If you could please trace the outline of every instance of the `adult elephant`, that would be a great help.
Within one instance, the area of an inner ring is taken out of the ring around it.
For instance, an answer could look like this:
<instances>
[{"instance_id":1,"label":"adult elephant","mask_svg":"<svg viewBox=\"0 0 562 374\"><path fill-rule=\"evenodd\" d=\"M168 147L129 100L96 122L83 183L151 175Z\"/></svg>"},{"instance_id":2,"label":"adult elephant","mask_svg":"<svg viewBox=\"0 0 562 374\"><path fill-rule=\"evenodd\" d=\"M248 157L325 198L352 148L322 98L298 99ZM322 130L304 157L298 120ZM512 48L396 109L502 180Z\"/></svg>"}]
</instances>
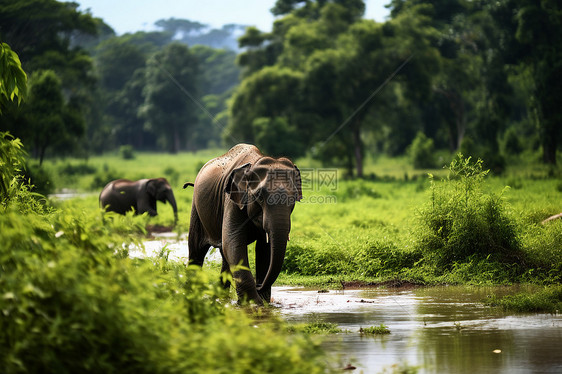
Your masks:
<instances>
[{"instance_id":1,"label":"adult elephant","mask_svg":"<svg viewBox=\"0 0 562 374\"><path fill-rule=\"evenodd\" d=\"M272 285L280 273L284 258L291 225L290 217L295 205L302 197L300 171L288 158L275 158L264 156L254 145L240 144L230 149L227 153L206 163L199 172L194 183L185 183L184 188L190 185L194 185L194 191L188 240L189 252L189 262L201 266L210 246L219 247L223 260L222 271L234 270L233 276L239 301L252 300L259 305L270 301ZM255 250L256 280L249 270L247 245L257 240Z\"/></svg>"},{"instance_id":2,"label":"adult elephant","mask_svg":"<svg viewBox=\"0 0 562 374\"><path fill-rule=\"evenodd\" d=\"M108 183L101 192L99 198L100 206L108 211L112 211L120 214L124 214L128 211L134 210L136 214L142 214L146 212L151 216L157 216L156 202L160 201L164 203L169 202L174 212L175 222L177 222L177 204L171 186L165 178L157 178L153 179L143 179L134 181L123 179L115 180Z\"/></svg>"}]
</instances>

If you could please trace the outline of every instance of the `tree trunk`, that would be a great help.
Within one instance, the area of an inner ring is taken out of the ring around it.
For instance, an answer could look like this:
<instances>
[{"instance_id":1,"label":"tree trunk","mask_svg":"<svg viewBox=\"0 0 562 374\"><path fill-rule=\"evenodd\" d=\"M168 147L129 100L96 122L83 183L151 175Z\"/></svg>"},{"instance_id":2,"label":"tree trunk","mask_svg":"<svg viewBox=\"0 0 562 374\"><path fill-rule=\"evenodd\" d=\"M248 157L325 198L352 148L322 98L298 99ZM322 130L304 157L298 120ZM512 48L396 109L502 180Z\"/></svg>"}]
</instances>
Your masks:
<instances>
[{"instance_id":1,"label":"tree trunk","mask_svg":"<svg viewBox=\"0 0 562 374\"><path fill-rule=\"evenodd\" d=\"M545 164L556 165L557 163L556 157L557 147L557 143L556 130L549 128L553 126L546 125L542 125L546 128L543 131L542 148L543 146L543 161Z\"/></svg>"},{"instance_id":2,"label":"tree trunk","mask_svg":"<svg viewBox=\"0 0 562 374\"><path fill-rule=\"evenodd\" d=\"M356 120L353 127L353 141L355 161L357 176L359 178L363 178L363 162L362 145L360 135L360 128L358 120Z\"/></svg>"}]
</instances>

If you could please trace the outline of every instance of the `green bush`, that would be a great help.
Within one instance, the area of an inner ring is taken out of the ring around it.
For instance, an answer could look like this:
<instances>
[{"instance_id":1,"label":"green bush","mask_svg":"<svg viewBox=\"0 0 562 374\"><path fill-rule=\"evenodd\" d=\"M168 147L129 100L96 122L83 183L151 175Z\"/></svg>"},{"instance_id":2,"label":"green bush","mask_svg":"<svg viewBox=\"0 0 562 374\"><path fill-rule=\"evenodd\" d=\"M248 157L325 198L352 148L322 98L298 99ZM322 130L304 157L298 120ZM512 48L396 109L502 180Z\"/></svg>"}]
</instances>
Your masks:
<instances>
[{"instance_id":1,"label":"green bush","mask_svg":"<svg viewBox=\"0 0 562 374\"><path fill-rule=\"evenodd\" d=\"M460 153L449 165L450 176L441 183L432 181L431 188L431 201L420 212L420 230L418 246L425 256L435 262L439 267L450 269L454 263L464 262L475 258L487 258L493 261L506 262L521 262L521 246L516 231L515 223L506 212L502 195L486 194L481 191L481 184L488 171L482 170L482 160L473 162L470 157L466 159Z\"/></svg>"},{"instance_id":2,"label":"green bush","mask_svg":"<svg viewBox=\"0 0 562 374\"><path fill-rule=\"evenodd\" d=\"M64 174L69 176L94 174L97 171L96 167L90 165L84 162L77 164L73 164L68 162L64 164L59 168L59 173Z\"/></svg>"},{"instance_id":3,"label":"green bush","mask_svg":"<svg viewBox=\"0 0 562 374\"><path fill-rule=\"evenodd\" d=\"M258 326L244 310L232 308L220 283L200 268L186 268L182 263L169 263L163 258L141 260L128 258L130 246L143 247L135 233L143 230L143 217L108 213L104 224L97 209L38 210L26 186L18 182L19 165L23 162L17 142L5 142L2 137L0 161L10 173L3 174L0 223L0 365L3 373L216 373L327 373L329 368L319 342L303 334L288 334L278 328L279 323L262 323ZM5 179L9 184L4 188Z\"/></svg>"},{"instance_id":4,"label":"green bush","mask_svg":"<svg viewBox=\"0 0 562 374\"><path fill-rule=\"evenodd\" d=\"M210 372L247 373L326 373L326 364L317 342L301 334L289 335L266 323L256 328L250 317L242 310L230 308L214 272L210 275L198 268L194 269L167 262L163 259L135 260L128 258L126 249L132 244L140 245L129 233L137 220L133 215L116 217L103 225L98 213L66 212L58 211L45 216L12 212L0 216L0 311L0 365L6 373L21 372L68 373L73 372L205 373Z\"/></svg>"},{"instance_id":5,"label":"green bush","mask_svg":"<svg viewBox=\"0 0 562 374\"><path fill-rule=\"evenodd\" d=\"M51 177L49 173L45 168L40 166L36 164L31 164L26 167L24 174L24 180L30 184L31 190L38 193L43 195L47 195L55 191L55 187Z\"/></svg>"},{"instance_id":6,"label":"green bush","mask_svg":"<svg viewBox=\"0 0 562 374\"><path fill-rule=\"evenodd\" d=\"M118 172L110 168L105 164L104 167L95 174L90 186L91 189L99 189L105 187L106 184L113 180L120 179L122 176L118 174Z\"/></svg>"},{"instance_id":7,"label":"green bush","mask_svg":"<svg viewBox=\"0 0 562 374\"><path fill-rule=\"evenodd\" d=\"M511 127L506 130L504 137L504 150L507 154L514 155L519 155L523 151L523 147L522 143L519 138L516 128Z\"/></svg>"},{"instance_id":8,"label":"green bush","mask_svg":"<svg viewBox=\"0 0 562 374\"><path fill-rule=\"evenodd\" d=\"M134 149L132 145L121 145L119 149L119 153L121 158L127 160L131 160L135 158Z\"/></svg>"},{"instance_id":9,"label":"green bush","mask_svg":"<svg viewBox=\"0 0 562 374\"><path fill-rule=\"evenodd\" d=\"M414 168L419 169L424 169L435 168L437 164L434 153L435 153L434 143L432 139L427 137L424 133L420 131L413 140L409 150L412 161Z\"/></svg>"}]
</instances>

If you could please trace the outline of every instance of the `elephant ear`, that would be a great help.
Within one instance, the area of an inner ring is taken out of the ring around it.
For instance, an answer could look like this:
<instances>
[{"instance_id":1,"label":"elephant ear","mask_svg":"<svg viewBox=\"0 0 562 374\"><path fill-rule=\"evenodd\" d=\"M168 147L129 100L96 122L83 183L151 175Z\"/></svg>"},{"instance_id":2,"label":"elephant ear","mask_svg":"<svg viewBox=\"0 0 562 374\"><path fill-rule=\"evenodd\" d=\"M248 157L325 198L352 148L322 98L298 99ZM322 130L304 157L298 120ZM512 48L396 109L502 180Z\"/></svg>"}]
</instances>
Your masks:
<instances>
[{"instance_id":1,"label":"elephant ear","mask_svg":"<svg viewBox=\"0 0 562 374\"><path fill-rule=\"evenodd\" d=\"M156 181L151 179L146 182L146 190L149 195L153 197L155 197L157 192L157 187L155 182Z\"/></svg>"},{"instance_id":2,"label":"elephant ear","mask_svg":"<svg viewBox=\"0 0 562 374\"><path fill-rule=\"evenodd\" d=\"M250 169L251 165L250 163L247 163L234 170L230 173L225 189L225 193L230 196L230 199L235 203L236 203L241 210L247 205L248 199L247 187L247 183L246 172Z\"/></svg>"},{"instance_id":3,"label":"elephant ear","mask_svg":"<svg viewBox=\"0 0 562 374\"><path fill-rule=\"evenodd\" d=\"M296 165L294 165L295 171L296 171L295 176L295 185L297 192L297 197L296 201L301 201L303 197L302 192L302 186L301 175L300 171Z\"/></svg>"}]
</instances>

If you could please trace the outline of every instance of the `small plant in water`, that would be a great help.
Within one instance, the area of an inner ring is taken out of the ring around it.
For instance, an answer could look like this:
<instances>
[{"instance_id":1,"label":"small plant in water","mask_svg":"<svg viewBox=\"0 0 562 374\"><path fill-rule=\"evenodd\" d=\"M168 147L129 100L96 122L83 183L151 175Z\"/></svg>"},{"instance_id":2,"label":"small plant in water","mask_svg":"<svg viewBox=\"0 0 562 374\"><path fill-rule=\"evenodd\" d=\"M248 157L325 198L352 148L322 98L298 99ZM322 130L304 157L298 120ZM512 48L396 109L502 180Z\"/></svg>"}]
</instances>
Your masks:
<instances>
[{"instance_id":1,"label":"small plant in water","mask_svg":"<svg viewBox=\"0 0 562 374\"><path fill-rule=\"evenodd\" d=\"M343 332L341 328L337 324L328 322L320 321L309 322L311 323L297 324L293 324L288 326L287 330L290 332L299 332L309 334L335 334Z\"/></svg>"},{"instance_id":2,"label":"small plant in water","mask_svg":"<svg viewBox=\"0 0 562 374\"><path fill-rule=\"evenodd\" d=\"M361 333L359 334L374 335L379 335L390 334L390 331L386 325L382 324L379 326L373 326L364 328L360 328L359 332Z\"/></svg>"},{"instance_id":3,"label":"small plant in water","mask_svg":"<svg viewBox=\"0 0 562 374\"><path fill-rule=\"evenodd\" d=\"M160 250L157 255L157 257L166 260L164 261L168 261L170 253L172 251L167 242Z\"/></svg>"}]
</instances>

